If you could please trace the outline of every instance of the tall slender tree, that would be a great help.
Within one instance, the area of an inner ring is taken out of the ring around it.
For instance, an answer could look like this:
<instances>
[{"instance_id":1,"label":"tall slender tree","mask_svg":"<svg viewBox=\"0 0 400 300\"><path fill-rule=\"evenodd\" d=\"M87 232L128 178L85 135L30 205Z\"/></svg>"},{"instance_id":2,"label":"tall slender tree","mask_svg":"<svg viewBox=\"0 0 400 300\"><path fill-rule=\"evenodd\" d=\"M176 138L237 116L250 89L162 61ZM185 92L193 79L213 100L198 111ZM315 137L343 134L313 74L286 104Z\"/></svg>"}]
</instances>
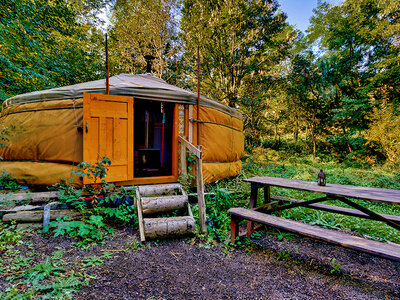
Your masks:
<instances>
[{"instance_id":1,"label":"tall slender tree","mask_svg":"<svg viewBox=\"0 0 400 300\"><path fill-rule=\"evenodd\" d=\"M153 71L155 75L161 78L168 79L171 75L168 71L169 66L172 62L177 54L180 46L177 36L177 14L179 13L178 0L158 0L154 1L140 0L117 0L112 9L111 27L111 48L112 54L111 59L112 71L116 73L122 72L137 73L145 73L146 69L146 62L144 56L149 55L155 57L153 64Z\"/></svg>"},{"instance_id":2,"label":"tall slender tree","mask_svg":"<svg viewBox=\"0 0 400 300\"><path fill-rule=\"evenodd\" d=\"M233 107L240 104L240 95L244 79L248 74L260 75L259 70L264 70L280 61L286 54L287 42L292 37L280 35L286 26L286 15L278 10L279 4L274 0L254 0L250 1L238 0L207 1L203 0L184 0L183 5L181 23L182 33L187 61L191 62L194 70L198 46L200 50L201 62L202 92L207 94Z\"/></svg>"}]
</instances>

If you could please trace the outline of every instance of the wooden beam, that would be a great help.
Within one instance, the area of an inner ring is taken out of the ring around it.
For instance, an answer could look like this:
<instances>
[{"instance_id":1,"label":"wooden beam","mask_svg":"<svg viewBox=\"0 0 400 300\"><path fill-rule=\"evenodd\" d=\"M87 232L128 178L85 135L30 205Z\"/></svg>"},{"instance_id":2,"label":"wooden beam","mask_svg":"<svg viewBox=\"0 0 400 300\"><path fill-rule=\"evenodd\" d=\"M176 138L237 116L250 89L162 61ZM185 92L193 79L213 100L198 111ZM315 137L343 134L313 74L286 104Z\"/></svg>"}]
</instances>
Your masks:
<instances>
[{"instance_id":1,"label":"wooden beam","mask_svg":"<svg viewBox=\"0 0 400 300\"><path fill-rule=\"evenodd\" d=\"M139 189L136 189L136 205L138 218L139 230L141 242L144 242L145 240L144 228L142 212L141 202L141 198L140 194Z\"/></svg>"},{"instance_id":2,"label":"wooden beam","mask_svg":"<svg viewBox=\"0 0 400 300\"><path fill-rule=\"evenodd\" d=\"M200 223L203 233L207 233L206 216L206 211L204 195L204 186L202 168L202 162L201 155L199 159L199 157L197 157L196 162L196 173L197 191L198 197L199 215ZM201 154L201 146L198 146L198 150L199 150Z\"/></svg>"},{"instance_id":3,"label":"wooden beam","mask_svg":"<svg viewBox=\"0 0 400 300\"><path fill-rule=\"evenodd\" d=\"M187 165L186 152L186 148L183 142L179 144L180 152L180 175L183 176L187 176Z\"/></svg>"},{"instance_id":4,"label":"wooden beam","mask_svg":"<svg viewBox=\"0 0 400 300\"><path fill-rule=\"evenodd\" d=\"M189 112L188 121L189 119L188 126L188 141L191 143L193 143L193 111L193 105L189 105Z\"/></svg>"},{"instance_id":5,"label":"wooden beam","mask_svg":"<svg viewBox=\"0 0 400 300\"><path fill-rule=\"evenodd\" d=\"M28 192L22 192L14 193L0 194L0 202L5 201L28 201L31 203L40 202L44 202L50 199L54 199L58 198L60 192L56 191L51 191L49 192L34 192L36 193Z\"/></svg>"},{"instance_id":6,"label":"wooden beam","mask_svg":"<svg viewBox=\"0 0 400 300\"><path fill-rule=\"evenodd\" d=\"M400 230L400 225L395 223L376 213L371 211L368 209L356 203L355 203L348 199L344 198L337 199L345 203L350 206L355 208L364 213L370 216L374 219L385 223L390 226L398 230Z\"/></svg>"},{"instance_id":7,"label":"wooden beam","mask_svg":"<svg viewBox=\"0 0 400 300\"><path fill-rule=\"evenodd\" d=\"M334 230L322 228L317 226L314 226L296 221L274 216L251 210L243 208L231 208L228 212L234 217L244 219L285 230L291 232L318 239L330 243L343 246L355 250L360 251L398 261L400 261L400 255L399 246L388 244L367 239L355 236Z\"/></svg>"},{"instance_id":8,"label":"wooden beam","mask_svg":"<svg viewBox=\"0 0 400 300\"><path fill-rule=\"evenodd\" d=\"M280 211L292 208L299 207L306 207L310 204L321 202L329 200L328 196L306 201L298 202L283 206L280 206L266 211L266 212L271 213L276 211Z\"/></svg>"},{"instance_id":9,"label":"wooden beam","mask_svg":"<svg viewBox=\"0 0 400 300\"><path fill-rule=\"evenodd\" d=\"M266 186L264 186L264 204L265 204L271 201L270 198L270 186L268 185Z\"/></svg>"},{"instance_id":10,"label":"wooden beam","mask_svg":"<svg viewBox=\"0 0 400 300\"><path fill-rule=\"evenodd\" d=\"M351 216L368 219L375 219L370 216L366 214L355 209L348 208L331 205L321 204L310 204L304 207L308 208L320 210L335 213ZM284 197L278 196L272 196L271 199L274 200L285 202L303 202L303 201L291 198ZM379 214L389 220L390 220L394 222L400 223L400 216L389 215L385 214Z\"/></svg>"},{"instance_id":11,"label":"wooden beam","mask_svg":"<svg viewBox=\"0 0 400 300\"><path fill-rule=\"evenodd\" d=\"M178 139L179 142L184 144L186 148L194 154L197 158L201 159L202 157L202 152L192 144L186 140L186 139L181 136L179 136Z\"/></svg>"}]
</instances>

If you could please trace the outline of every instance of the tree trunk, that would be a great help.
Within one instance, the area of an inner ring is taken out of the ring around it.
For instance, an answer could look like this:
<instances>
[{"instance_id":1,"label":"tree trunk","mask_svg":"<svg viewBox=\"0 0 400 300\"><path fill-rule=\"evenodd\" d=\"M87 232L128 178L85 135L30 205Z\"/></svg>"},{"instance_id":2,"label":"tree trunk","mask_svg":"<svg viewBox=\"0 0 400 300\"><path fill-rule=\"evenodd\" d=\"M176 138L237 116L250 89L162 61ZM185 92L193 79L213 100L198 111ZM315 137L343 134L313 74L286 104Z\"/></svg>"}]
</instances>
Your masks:
<instances>
[{"instance_id":1,"label":"tree trunk","mask_svg":"<svg viewBox=\"0 0 400 300\"><path fill-rule=\"evenodd\" d=\"M315 159L316 156L317 142L316 137L315 128L314 124L311 129L312 138L313 144L313 155Z\"/></svg>"}]
</instances>

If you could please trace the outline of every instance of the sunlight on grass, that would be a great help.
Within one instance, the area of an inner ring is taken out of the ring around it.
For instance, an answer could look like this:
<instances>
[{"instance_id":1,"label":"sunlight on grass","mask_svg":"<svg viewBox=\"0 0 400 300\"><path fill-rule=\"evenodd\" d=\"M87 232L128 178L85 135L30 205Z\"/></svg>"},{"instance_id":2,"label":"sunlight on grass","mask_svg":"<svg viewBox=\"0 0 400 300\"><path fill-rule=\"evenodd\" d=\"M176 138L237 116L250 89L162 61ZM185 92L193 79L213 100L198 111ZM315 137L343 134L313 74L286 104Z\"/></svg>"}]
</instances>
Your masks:
<instances>
[{"instance_id":1,"label":"sunlight on grass","mask_svg":"<svg viewBox=\"0 0 400 300\"><path fill-rule=\"evenodd\" d=\"M400 172L394 172L388 168L382 167L356 168L345 163L338 163L328 159L315 158L310 155L299 157L295 155L288 156L284 151L269 150L258 148L253 156L244 157L243 172L239 178L221 181L217 183L218 188L235 191L235 196L230 199L232 207L239 206L248 207L248 200L250 196L250 185L242 180L255 176L268 176L312 181L316 182L318 171L322 168L326 174L328 183L395 189L400 189ZM283 211L280 216L328 228L354 231L375 239L400 243L400 232L393 228L381 222L299 207ZM310 200L320 197L320 194L281 188L271 187L271 195L280 196L302 200ZM357 200L353 201L377 213L400 216L400 206ZM324 204L328 204L345 207L350 207L339 201L325 201ZM263 197L263 189L259 189L258 204L261 205ZM227 222L225 226L227 230L229 226Z\"/></svg>"}]
</instances>

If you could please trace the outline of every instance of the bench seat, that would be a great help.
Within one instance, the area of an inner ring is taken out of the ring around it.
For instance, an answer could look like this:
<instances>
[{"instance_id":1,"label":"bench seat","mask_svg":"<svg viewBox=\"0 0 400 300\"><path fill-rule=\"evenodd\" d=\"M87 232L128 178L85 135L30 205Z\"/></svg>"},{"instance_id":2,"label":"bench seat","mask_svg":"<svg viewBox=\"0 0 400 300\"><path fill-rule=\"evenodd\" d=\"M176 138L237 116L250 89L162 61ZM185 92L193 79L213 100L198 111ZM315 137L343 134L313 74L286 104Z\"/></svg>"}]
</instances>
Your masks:
<instances>
[{"instance_id":1,"label":"bench seat","mask_svg":"<svg viewBox=\"0 0 400 300\"><path fill-rule=\"evenodd\" d=\"M400 245L388 244L359 237L354 236L341 232L307 224L296 221L283 218L244 208L232 208L228 211L231 216L231 242L234 242L238 234L238 220L243 219L270 226L306 236L352 249L387 258L396 261L400 261Z\"/></svg>"}]
</instances>

